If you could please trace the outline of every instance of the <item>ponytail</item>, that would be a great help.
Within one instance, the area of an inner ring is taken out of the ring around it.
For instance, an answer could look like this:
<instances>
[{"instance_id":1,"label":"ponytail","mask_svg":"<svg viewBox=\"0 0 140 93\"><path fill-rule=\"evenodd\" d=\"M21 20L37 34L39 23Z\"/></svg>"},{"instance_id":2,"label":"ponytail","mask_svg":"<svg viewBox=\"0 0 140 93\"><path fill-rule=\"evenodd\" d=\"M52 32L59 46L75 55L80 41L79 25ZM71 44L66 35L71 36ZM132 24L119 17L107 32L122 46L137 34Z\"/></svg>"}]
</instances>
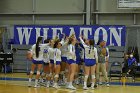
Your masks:
<instances>
[{"instance_id":1,"label":"ponytail","mask_svg":"<svg viewBox=\"0 0 140 93\"><path fill-rule=\"evenodd\" d=\"M42 37L38 37L36 44L36 49L35 50L37 59L39 56L39 50L40 52L39 44L41 40L42 42Z\"/></svg>"},{"instance_id":2,"label":"ponytail","mask_svg":"<svg viewBox=\"0 0 140 93\"><path fill-rule=\"evenodd\" d=\"M92 45L94 48L94 42L95 44L94 40L90 40L89 42L91 47Z\"/></svg>"},{"instance_id":3,"label":"ponytail","mask_svg":"<svg viewBox=\"0 0 140 93\"><path fill-rule=\"evenodd\" d=\"M55 41L54 48L57 48L57 46L60 42L60 40L56 40L58 41Z\"/></svg>"}]
</instances>

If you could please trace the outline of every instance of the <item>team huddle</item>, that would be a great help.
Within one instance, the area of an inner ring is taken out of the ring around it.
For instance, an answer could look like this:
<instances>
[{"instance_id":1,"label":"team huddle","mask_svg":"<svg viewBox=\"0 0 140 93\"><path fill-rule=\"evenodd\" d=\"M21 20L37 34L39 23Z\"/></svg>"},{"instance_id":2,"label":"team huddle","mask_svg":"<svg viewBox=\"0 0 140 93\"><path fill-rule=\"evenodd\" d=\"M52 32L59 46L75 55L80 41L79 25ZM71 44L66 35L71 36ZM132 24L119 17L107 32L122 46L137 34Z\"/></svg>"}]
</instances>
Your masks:
<instances>
[{"instance_id":1,"label":"team huddle","mask_svg":"<svg viewBox=\"0 0 140 93\"><path fill-rule=\"evenodd\" d=\"M32 86L32 85L31 81L36 67L37 68L36 75L35 83L34 87L39 87L39 79L45 79L45 85L48 89L48 87L52 87L57 89L60 88L60 80L62 85L62 82L68 90L69 89L75 90L77 88L73 86L74 81L77 85L78 84L79 74L81 67L82 69L84 74L83 85L83 89L86 90L90 88L88 87L87 86L88 78L90 77L91 86L90 89L94 89L96 84L96 86L98 86L100 81L100 72L101 72L104 78L106 86L110 86L109 85L107 74L107 67L106 63L108 62L109 56L109 52L107 47L106 46L106 42L100 39L97 45L93 44L95 43L93 39L87 39L82 36L81 35L78 39L78 41L73 33L70 37L68 37L64 34L63 33L63 37L61 40L56 37L55 39L48 39L43 41L43 37L38 37L36 44L34 44L30 50L28 57L28 59L32 60L31 70L30 72L28 86Z\"/></svg>"}]
</instances>

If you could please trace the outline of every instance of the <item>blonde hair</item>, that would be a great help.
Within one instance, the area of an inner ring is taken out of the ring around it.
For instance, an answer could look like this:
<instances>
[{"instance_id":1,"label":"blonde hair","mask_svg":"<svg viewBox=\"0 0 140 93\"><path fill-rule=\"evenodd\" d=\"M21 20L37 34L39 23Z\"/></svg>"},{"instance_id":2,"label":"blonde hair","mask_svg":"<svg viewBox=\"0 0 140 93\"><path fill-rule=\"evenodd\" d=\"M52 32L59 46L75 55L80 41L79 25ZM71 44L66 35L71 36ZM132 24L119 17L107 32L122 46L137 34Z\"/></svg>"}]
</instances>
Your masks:
<instances>
[{"instance_id":1,"label":"blonde hair","mask_svg":"<svg viewBox=\"0 0 140 93\"><path fill-rule=\"evenodd\" d=\"M60 39L56 36L53 40L54 40L54 42L60 41L58 40Z\"/></svg>"}]
</instances>

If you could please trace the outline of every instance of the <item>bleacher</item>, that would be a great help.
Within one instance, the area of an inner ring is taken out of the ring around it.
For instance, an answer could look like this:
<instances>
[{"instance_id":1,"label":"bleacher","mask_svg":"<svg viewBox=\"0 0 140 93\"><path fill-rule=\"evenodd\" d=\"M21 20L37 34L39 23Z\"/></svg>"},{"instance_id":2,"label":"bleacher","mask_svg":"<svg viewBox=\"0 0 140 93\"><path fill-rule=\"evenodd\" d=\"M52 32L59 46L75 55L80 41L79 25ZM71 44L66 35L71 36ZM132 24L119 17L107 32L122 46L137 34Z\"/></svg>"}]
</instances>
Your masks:
<instances>
[{"instance_id":1,"label":"bleacher","mask_svg":"<svg viewBox=\"0 0 140 93\"><path fill-rule=\"evenodd\" d=\"M30 61L26 59L26 54L29 48L30 50L31 46L32 45L12 45L12 48L18 49L17 50L14 54L13 52L14 56L14 62L13 69L14 67L13 72L27 72L30 68L31 62Z\"/></svg>"}]
</instances>

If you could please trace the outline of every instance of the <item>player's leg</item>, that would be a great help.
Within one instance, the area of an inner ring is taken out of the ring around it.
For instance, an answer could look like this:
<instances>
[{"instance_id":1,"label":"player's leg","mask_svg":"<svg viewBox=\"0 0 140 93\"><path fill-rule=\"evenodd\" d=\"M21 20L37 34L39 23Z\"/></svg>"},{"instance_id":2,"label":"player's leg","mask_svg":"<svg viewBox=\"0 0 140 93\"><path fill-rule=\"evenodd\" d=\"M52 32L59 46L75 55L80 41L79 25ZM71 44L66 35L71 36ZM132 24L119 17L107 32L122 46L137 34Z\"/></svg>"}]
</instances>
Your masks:
<instances>
[{"instance_id":1,"label":"player's leg","mask_svg":"<svg viewBox=\"0 0 140 93\"><path fill-rule=\"evenodd\" d=\"M60 69L60 62L56 62L55 70L54 83L53 87L55 88L59 88L58 83L58 82L60 71L61 67Z\"/></svg>"},{"instance_id":2,"label":"player's leg","mask_svg":"<svg viewBox=\"0 0 140 93\"><path fill-rule=\"evenodd\" d=\"M88 89L87 85L87 81L89 76L90 68L90 66L86 66L85 64L84 71L85 71L84 76L84 85L83 89L86 89L84 90Z\"/></svg>"},{"instance_id":3,"label":"player's leg","mask_svg":"<svg viewBox=\"0 0 140 93\"><path fill-rule=\"evenodd\" d=\"M91 67L90 71L91 73L91 77L92 81L91 88L94 89L95 81L95 74L96 64L92 66Z\"/></svg>"},{"instance_id":4,"label":"player's leg","mask_svg":"<svg viewBox=\"0 0 140 93\"><path fill-rule=\"evenodd\" d=\"M73 90L77 89L72 85L72 81L73 82L76 69L76 62L73 60L69 60L71 61L70 64L70 73L69 80L69 84L68 88L71 89L75 89Z\"/></svg>"},{"instance_id":5,"label":"player's leg","mask_svg":"<svg viewBox=\"0 0 140 93\"><path fill-rule=\"evenodd\" d=\"M36 64L32 63L31 66L31 70L29 76L28 86L29 86L30 88L32 79L34 72L34 70L36 66Z\"/></svg>"},{"instance_id":6,"label":"player's leg","mask_svg":"<svg viewBox=\"0 0 140 93\"><path fill-rule=\"evenodd\" d=\"M44 64L41 63L37 64L37 72L35 82L35 86L33 87L39 87L38 82L40 75L41 70L43 65Z\"/></svg>"}]
</instances>

